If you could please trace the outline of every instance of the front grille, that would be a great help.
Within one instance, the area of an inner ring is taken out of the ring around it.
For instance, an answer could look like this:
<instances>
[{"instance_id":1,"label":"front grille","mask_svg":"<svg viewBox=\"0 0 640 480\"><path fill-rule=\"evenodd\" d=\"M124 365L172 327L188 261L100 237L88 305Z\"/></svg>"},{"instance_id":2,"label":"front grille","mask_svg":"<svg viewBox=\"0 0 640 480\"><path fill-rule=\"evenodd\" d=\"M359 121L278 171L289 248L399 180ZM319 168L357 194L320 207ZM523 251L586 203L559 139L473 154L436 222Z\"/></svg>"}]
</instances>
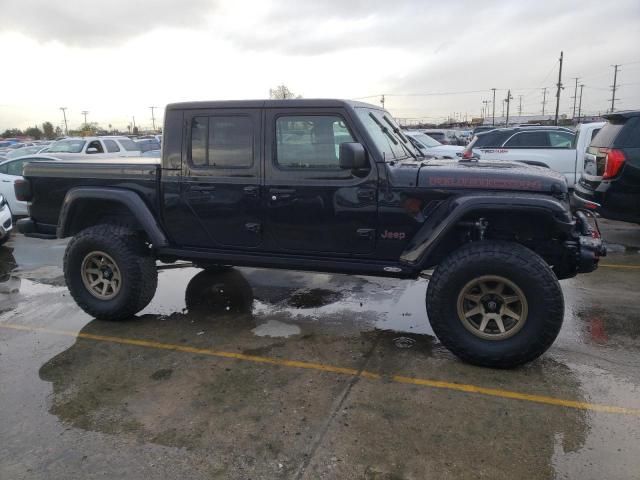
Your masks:
<instances>
[{"instance_id":1,"label":"front grille","mask_svg":"<svg viewBox=\"0 0 640 480\"><path fill-rule=\"evenodd\" d=\"M11 219L9 219L5 221L3 225L4 228L7 229L11 227Z\"/></svg>"}]
</instances>

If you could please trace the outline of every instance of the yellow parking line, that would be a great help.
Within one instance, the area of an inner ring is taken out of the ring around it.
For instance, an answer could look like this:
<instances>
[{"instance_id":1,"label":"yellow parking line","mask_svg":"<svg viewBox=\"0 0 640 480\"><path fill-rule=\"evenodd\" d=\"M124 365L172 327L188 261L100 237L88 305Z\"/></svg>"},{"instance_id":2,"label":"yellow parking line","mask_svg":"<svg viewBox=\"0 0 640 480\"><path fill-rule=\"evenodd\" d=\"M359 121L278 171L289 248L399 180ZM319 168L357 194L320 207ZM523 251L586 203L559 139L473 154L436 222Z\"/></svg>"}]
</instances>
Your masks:
<instances>
[{"instance_id":1,"label":"yellow parking line","mask_svg":"<svg viewBox=\"0 0 640 480\"><path fill-rule=\"evenodd\" d=\"M640 265L631 265L611 264L599 264L600 267L616 268L631 269L640 269Z\"/></svg>"},{"instance_id":2,"label":"yellow parking line","mask_svg":"<svg viewBox=\"0 0 640 480\"><path fill-rule=\"evenodd\" d=\"M311 362L282 359L209 349L132 338L108 336L37 327L0 323L1 328L33 332L45 333L105 342L204 355L295 368L299 368L378 380L382 379L383 375L351 368L347 368ZM387 378L394 382L482 395L583 410L636 416L640 417L640 409L599 404L569 400L547 396L530 394L507 390L483 387L475 385L394 375Z\"/></svg>"}]
</instances>

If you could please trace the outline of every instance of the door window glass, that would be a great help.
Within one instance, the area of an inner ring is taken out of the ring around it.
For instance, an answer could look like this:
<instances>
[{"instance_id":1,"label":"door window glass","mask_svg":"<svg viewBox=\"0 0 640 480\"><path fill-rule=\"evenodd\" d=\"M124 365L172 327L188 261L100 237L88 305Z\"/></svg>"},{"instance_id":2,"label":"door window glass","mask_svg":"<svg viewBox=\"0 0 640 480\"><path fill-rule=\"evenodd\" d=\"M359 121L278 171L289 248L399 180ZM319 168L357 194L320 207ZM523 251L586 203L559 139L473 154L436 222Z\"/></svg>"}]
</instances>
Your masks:
<instances>
[{"instance_id":1,"label":"door window glass","mask_svg":"<svg viewBox=\"0 0 640 480\"><path fill-rule=\"evenodd\" d=\"M87 153L89 153L88 150L92 148L94 148L98 151L91 153L104 153L104 150L100 142L101 141L95 140L91 142L90 142L88 146L87 147Z\"/></svg>"},{"instance_id":2,"label":"door window glass","mask_svg":"<svg viewBox=\"0 0 640 480\"><path fill-rule=\"evenodd\" d=\"M120 150L116 142L113 140L106 139L104 142L106 148L109 153L119 152Z\"/></svg>"},{"instance_id":3,"label":"door window glass","mask_svg":"<svg viewBox=\"0 0 640 480\"><path fill-rule=\"evenodd\" d=\"M574 136L569 133L565 132L548 132L550 146L553 148L571 148L573 143Z\"/></svg>"},{"instance_id":4,"label":"door window glass","mask_svg":"<svg viewBox=\"0 0 640 480\"><path fill-rule=\"evenodd\" d=\"M195 167L230 168L251 168L253 164L253 124L251 118L244 116L213 116L209 117L196 117L192 120L191 131L191 162Z\"/></svg>"},{"instance_id":5,"label":"door window glass","mask_svg":"<svg viewBox=\"0 0 640 480\"><path fill-rule=\"evenodd\" d=\"M337 116L281 116L276 119L276 164L282 168L289 169L306 169L339 170L339 147L342 143L354 141L343 119Z\"/></svg>"},{"instance_id":6,"label":"door window glass","mask_svg":"<svg viewBox=\"0 0 640 480\"><path fill-rule=\"evenodd\" d=\"M522 132L515 135L508 141L506 142L505 147L539 148L549 147L549 140L547 132L539 131L533 132Z\"/></svg>"}]
</instances>

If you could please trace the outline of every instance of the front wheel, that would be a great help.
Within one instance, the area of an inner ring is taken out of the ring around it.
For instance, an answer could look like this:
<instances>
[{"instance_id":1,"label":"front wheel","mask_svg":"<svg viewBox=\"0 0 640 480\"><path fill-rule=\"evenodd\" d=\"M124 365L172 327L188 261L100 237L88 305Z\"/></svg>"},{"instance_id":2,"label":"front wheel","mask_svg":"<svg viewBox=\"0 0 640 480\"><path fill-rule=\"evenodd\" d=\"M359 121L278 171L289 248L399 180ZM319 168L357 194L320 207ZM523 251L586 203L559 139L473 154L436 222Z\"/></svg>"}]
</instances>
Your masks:
<instances>
[{"instance_id":1,"label":"front wheel","mask_svg":"<svg viewBox=\"0 0 640 480\"><path fill-rule=\"evenodd\" d=\"M551 269L542 258L522 245L508 242L488 241L468 244L453 252L436 268L428 286L427 295L427 311L433 330L442 343L458 357L472 364L497 368L513 368L537 358L551 346L561 329L564 312L564 300L559 282Z\"/></svg>"},{"instance_id":2,"label":"front wheel","mask_svg":"<svg viewBox=\"0 0 640 480\"><path fill-rule=\"evenodd\" d=\"M155 293L157 285L157 272L155 261L142 238L134 232L124 227L115 225L99 225L83 230L70 241L65 251L64 264L65 279L71 294L78 305L87 313L98 319L107 320L122 320L131 317L148 305Z\"/></svg>"}]
</instances>

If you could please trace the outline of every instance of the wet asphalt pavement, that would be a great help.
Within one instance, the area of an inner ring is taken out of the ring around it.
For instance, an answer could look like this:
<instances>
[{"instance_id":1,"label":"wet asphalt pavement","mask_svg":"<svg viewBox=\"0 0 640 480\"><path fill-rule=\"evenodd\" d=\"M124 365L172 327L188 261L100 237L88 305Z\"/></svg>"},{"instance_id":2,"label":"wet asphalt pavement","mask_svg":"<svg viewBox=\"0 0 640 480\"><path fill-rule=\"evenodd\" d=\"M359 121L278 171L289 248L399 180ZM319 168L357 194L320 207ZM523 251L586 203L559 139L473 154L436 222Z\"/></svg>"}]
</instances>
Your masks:
<instances>
[{"instance_id":1,"label":"wet asphalt pavement","mask_svg":"<svg viewBox=\"0 0 640 480\"><path fill-rule=\"evenodd\" d=\"M533 478L640 479L640 226L603 221L611 252L597 272L562 281L566 303L565 323L556 344L540 359L514 371L499 371L465 365L449 354L432 335L423 305L427 280L414 281L244 268L213 274L190 268L161 271L156 298L135 320L115 323L95 321L77 307L64 287L61 266L65 243L16 237L0 251L0 479L182 478L195 479L362 479Z\"/></svg>"}]
</instances>

